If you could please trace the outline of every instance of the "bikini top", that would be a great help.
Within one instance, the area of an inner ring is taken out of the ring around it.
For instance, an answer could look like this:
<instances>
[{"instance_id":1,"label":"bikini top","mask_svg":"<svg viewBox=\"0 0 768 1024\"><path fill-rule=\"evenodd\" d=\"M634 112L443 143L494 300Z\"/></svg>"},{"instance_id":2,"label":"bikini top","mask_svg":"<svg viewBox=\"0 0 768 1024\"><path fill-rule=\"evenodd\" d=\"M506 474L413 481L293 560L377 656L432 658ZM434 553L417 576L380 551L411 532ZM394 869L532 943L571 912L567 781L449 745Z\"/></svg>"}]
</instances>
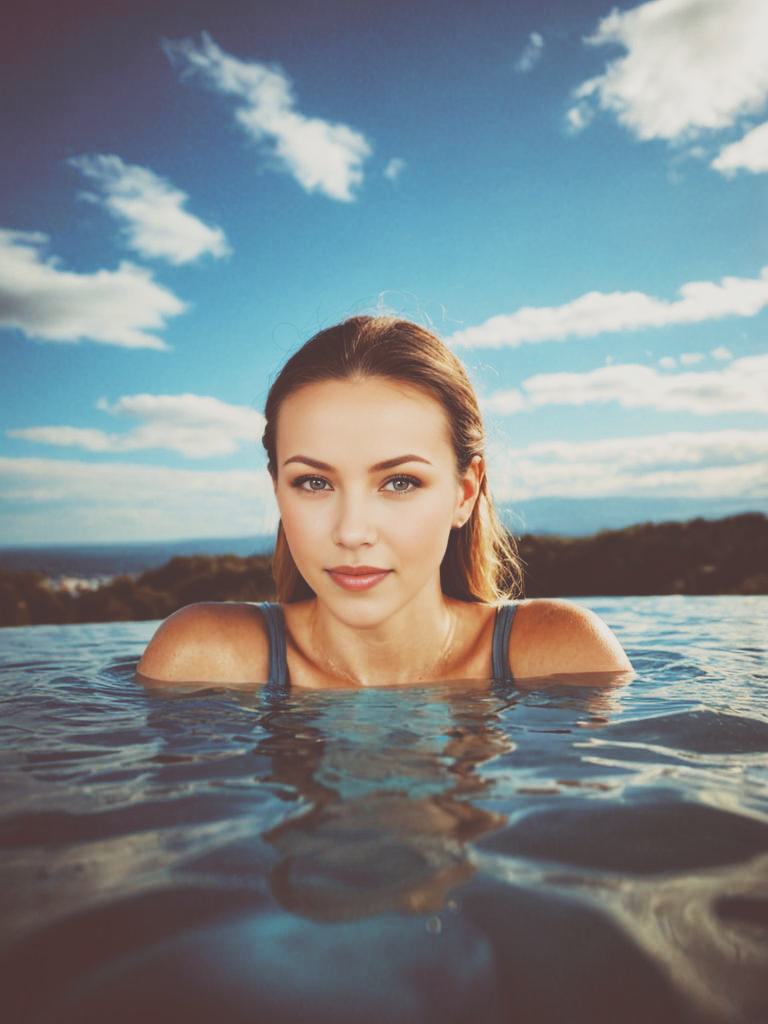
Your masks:
<instances>
[{"instance_id":1,"label":"bikini top","mask_svg":"<svg viewBox=\"0 0 768 1024\"><path fill-rule=\"evenodd\" d=\"M269 675L267 683L268 690L274 693L286 693L290 685L288 677L284 611L279 603L267 602L259 602L255 605L261 610L266 622L269 641ZM499 605L496 610L492 642L492 674L495 682L514 682L508 658L509 637L517 605L513 600Z\"/></svg>"}]
</instances>

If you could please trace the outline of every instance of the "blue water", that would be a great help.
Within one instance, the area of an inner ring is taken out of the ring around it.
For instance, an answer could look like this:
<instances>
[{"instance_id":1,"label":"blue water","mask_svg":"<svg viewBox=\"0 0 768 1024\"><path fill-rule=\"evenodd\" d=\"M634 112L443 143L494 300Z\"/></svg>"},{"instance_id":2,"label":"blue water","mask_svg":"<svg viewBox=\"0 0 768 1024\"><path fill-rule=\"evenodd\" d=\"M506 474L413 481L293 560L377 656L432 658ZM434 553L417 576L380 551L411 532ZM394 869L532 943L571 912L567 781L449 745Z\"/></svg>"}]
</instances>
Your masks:
<instances>
[{"instance_id":1,"label":"blue water","mask_svg":"<svg viewBox=\"0 0 768 1024\"><path fill-rule=\"evenodd\" d=\"M189 693L144 690L134 679L135 663L155 623L34 627L0 630L0 675L3 803L0 827L2 1020L11 1024L114 1024L121 1021L254 1022L639 1022L766 1024L768 1008L768 597L665 597L584 600L608 621L627 648L639 674L629 685L606 689L592 680L518 688L461 683L352 692L304 692L267 703L261 693L210 689Z\"/></svg>"}]
</instances>

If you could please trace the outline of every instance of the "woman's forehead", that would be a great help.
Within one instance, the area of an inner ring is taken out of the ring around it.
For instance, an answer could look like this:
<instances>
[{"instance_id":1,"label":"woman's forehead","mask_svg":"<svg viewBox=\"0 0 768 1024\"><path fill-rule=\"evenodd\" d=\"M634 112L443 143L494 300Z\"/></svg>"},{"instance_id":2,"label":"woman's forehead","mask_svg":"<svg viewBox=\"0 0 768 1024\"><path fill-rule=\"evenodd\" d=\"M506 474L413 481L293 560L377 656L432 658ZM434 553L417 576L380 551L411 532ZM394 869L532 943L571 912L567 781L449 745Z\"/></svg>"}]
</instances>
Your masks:
<instances>
[{"instance_id":1,"label":"woman's forehead","mask_svg":"<svg viewBox=\"0 0 768 1024\"><path fill-rule=\"evenodd\" d=\"M408 383L379 378L367 378L362 380L334 380L308 384L284 400L278 415L277 441L281 450L298 445L309 446L347 447L352 444L391 448L417 452L423 448L444 454L445 447L451 448L451 436L447 417L441 404L427 392Z\"/></svg>"}]
</instances>

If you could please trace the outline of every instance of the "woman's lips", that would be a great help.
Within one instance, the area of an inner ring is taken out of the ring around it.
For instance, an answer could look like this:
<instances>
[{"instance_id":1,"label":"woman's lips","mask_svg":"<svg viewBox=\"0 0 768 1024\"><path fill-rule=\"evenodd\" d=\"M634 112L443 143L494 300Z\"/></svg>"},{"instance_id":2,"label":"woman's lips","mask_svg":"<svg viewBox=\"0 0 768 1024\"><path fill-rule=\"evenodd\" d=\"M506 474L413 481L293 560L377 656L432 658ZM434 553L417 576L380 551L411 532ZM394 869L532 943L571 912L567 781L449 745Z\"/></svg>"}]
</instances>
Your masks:
<instances>
[{"instance_id":1,"label":"woman's lips","mask_svg":"<svg viewBox=\"0 0 768 1024\"><path fill-rule=\"evenodd\" d=\"M356 591L367 590L374 586L382 580L389 574L390 570L379 571L362 574L352 574L339 571L327 570L332 580L338 585L347 590Z\"/></svg>"}]
</instances>

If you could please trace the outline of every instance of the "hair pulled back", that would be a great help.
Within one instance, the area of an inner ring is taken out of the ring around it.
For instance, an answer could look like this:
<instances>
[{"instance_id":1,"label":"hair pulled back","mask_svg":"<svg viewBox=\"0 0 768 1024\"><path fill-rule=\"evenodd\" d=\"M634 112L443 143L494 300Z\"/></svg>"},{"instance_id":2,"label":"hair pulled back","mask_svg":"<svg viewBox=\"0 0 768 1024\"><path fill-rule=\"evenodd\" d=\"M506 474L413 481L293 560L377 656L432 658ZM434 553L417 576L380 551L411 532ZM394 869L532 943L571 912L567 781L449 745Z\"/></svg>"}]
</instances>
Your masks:
<instances>
[{"instance_id":1,"label":"hair pulled back","mask_svg":"<svg viewBox=\"0 0 768 1024\"><path fill-rule=\"evenodd\" d=\"M284 400L304 386L326 380L382 378L418 387L442 404L449 425L458 474L465 473L474 455L484 456L485 434L476 396L462 363L440 339L419 325L392 317L356 316L316 334L288 359L269 390L265 410L266 424L262 439L268 458L268 469L274 481L277 477L276 430L279 411ZM484 473L477 501L469 518L461 528L452 528L440 570L442 591L448 596L463 600L492 603L520 592L522 575L515 544L498 519ZM278 600L289 603L315 596L295 565L280 522L272 564Z\"/></svg>"}]
</instances>

